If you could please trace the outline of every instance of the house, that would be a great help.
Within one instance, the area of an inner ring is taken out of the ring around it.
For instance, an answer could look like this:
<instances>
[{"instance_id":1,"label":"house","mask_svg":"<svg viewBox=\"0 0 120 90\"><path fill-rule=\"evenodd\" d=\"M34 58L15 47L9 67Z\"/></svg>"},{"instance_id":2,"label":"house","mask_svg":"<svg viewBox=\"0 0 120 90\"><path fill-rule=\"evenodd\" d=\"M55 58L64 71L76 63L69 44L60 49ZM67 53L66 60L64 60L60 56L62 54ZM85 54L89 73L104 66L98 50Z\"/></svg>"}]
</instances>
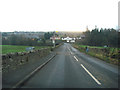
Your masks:
<instances>
[{"instance_id":1,"label":"house","mask_svg":"<svg viewBox=\"0 0 120 90\"><path fill-rule=\"evenodd\" d=\"M66 42L75 42L75 38L65 37L67 38L62 38L62 40L66 40Z\"/></svg>"}]
</instances>

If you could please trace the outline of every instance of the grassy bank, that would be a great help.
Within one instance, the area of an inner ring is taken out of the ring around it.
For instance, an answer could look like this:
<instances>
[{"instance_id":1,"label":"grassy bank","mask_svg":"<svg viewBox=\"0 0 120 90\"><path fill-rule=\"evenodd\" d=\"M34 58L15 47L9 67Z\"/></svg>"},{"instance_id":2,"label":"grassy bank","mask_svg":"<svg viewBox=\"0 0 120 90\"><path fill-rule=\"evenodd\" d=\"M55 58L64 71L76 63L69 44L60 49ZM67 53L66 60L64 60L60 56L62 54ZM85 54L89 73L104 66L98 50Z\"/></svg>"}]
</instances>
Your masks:
<instances>
[{"instance_id":1,"label":"grassy bank","mask_svg":"<svg viewBox=\"0 0 120 90\"><path fill-rule=\"evenodd\" d=\"M30 46L25 46L11 45L1 45L2 47L2 54L12 53L19 52L26 52L26 48L28 47L32 47ZM43 48L49 48L51 46L47 47L49 46L32 46L36 48L34 49L37 50Z\"/></svg>"},{"instance_id":2,"label":"grassy bank","mask_svg":"<svg viewBox=\"0 0 120 90\"><path fill-rule=\"evenodd\" d=\"M109 63L115 64L116 65L120 65L120 61L119 63L120 59L120 48L116 48L106 47L107 48L103 47L91 46L84 45L73 44L73 47L77 48L78 50L89 55L96 57L100 59ZM89 50L87 53L86 50L86 46L90 49Z\"/></svg>"}]
</instances>

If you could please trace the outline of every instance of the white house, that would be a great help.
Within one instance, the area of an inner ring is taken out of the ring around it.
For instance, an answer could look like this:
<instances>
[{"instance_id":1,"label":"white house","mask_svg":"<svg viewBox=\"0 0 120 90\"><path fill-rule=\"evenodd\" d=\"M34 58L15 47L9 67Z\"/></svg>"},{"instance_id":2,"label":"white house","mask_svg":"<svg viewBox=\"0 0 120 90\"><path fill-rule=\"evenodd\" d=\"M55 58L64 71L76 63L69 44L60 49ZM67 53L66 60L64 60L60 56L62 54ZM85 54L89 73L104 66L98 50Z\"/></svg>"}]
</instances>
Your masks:
<instances>
[{"instance_id":1,"label":"white house","mask_svg":"<svg viewBox=\"0 0 120 90\"><path fill-rule=\"evenodd\" d=\"M66 42L75 42L75 38L65 37L67 38L62 38L62 40L66 40Z\"/></svg>"}]
</instances>

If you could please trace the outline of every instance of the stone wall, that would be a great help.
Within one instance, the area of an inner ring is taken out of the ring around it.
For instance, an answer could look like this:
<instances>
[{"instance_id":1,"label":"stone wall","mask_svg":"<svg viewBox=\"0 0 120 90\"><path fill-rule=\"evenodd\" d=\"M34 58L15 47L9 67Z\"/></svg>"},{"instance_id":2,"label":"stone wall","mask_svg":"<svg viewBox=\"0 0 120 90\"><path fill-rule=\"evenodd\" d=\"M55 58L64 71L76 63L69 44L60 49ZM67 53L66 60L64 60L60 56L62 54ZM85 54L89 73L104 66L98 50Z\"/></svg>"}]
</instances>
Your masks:
<instances>
[{"instance_id":1,"label":"stone wall","mask_svg":"<svg viewBox=\"0 0 120 90\"><path fill-rule=\"evenodd\" d=\"M35 60L37 60L49 54L50 52L50 48L43 48L45 49L36 50L27 52L23 52L13 53L2 55L2 70L3 72L7 72L11 70L14 70L18 67L34 59Z\"/></svg>"}]
</instances>

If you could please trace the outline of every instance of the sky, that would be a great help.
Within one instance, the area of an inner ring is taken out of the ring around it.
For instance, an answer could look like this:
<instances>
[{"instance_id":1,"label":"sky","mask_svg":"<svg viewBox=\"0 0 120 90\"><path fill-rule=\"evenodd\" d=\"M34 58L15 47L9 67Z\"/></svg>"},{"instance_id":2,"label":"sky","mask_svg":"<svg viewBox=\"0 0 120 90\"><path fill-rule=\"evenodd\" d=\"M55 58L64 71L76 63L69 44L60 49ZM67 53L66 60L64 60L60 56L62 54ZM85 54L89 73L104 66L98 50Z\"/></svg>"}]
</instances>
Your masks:
<instances>
[{"instance_id":1,"label":"sky","mask_svg":"<svg viewBox=\"0 0 120 90\"><path fill-rule=\"evenodd\" d=\"M4 32L21 31L84 31L86 30L86 26L88 26L89 30L91 30L95 28L95 24L98 28L116 28L118 25L118 3L120 0L0 0L0 31Z\"/></svg>"}]
</instances>

